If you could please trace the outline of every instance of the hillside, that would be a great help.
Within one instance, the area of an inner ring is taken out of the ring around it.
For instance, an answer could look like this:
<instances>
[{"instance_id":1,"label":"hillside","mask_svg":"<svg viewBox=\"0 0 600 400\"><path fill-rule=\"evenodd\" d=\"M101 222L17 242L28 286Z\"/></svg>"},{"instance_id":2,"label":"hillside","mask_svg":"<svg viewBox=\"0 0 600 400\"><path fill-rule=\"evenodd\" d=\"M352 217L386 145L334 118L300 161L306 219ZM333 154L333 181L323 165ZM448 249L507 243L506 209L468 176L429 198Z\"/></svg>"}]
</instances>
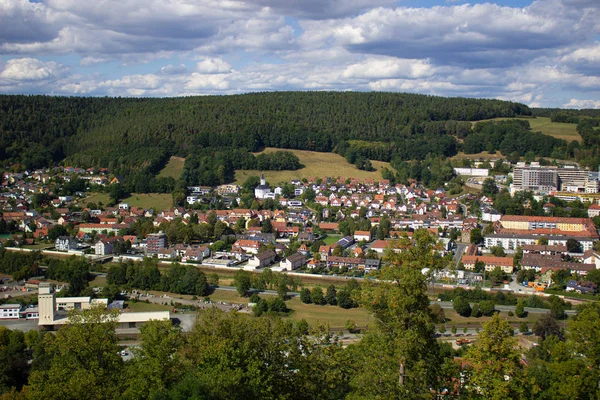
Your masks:
<instances>
[{"instance_id":1,"label":"hillside","mask_svg":"<svg viewBox=\"0 0 600 400\"><path fill-rule=\"evenodd\" d=\"M577 123L554 122L548 117L528 117L526 118L497 118L493 120L505 120L514 119L527 121L531 127L532 131L540 132L550 136L568 141L576 140L581 142L581 137L577 131ZM473 124L480 122L484 122L482 121L474 121Z\"/></svg>"},{"instance_id":2,"label":"hillside","mask_svg":"<svg viewBox=\"0 0 600 400\"><path fill-rule=\"evenodd\" d=\"M120 176L128 193L172 193L179 178L187 184L213 185L242 180L244 176L264 171L273 179L322 174L324 168L330 170L334 159L338 160L335 176L380 177L380 168L389 162L404 180L408 175L401 171L420 171L420 165L401 164L406 161L423 161L454 156L462 151L468 154L499 151L504 155L532 153L541 158L583 153L567 148L567 142L538 132L528 122L541 120L528 119L524 122L516 119L531 115L531 110L523 104L497 100L451 98L399 93L297 92L276 92L239 95L151 99L113 98L77 98L38 96L0 96L0 168L20 164L30 169L64 163L80 167L108 167L112 174ZM338 154L346 159L330 156L312 162L309 155L300 151ZM251 154L265 148L294 151L269 151L256 155ZM472 125L471 121L492 120ZM505 121L493 119L512 118Z\"/></svg>"},{"instance_id":3,"label":"hillside","mask_svg":"<svg viewBox=\"0 0 600 400\"><path fill-rule=\"evenodd\" d=\"M440 135L452 134L463 128L458 124L446 125L444 121L470 121L500 117L511 117L531 114L529 108L521 104L504 101L437 97L412 94L381 93L299 92L278 92L240 95L153 99L52 97L46 96L0 96L0 161L18 163L34 168L62 161L66 156L72 163L84 166L100 165L129 172L121 164L131 169L158 172L172 155L185 157L196 148L231 146L255 151L262 147L271 147L330 152L341 140L363 140L389 142L411 141L416 136L434 138Z\"/></svg>"},{"instance_id":4,"label":"hillside","mask_svg":"<svg viewBox=\"0 0 600 400\"><path fill-rule=\"evenodd\" d=\"M291 150L291 152L297 156L303 168L293 171L268 171L264 172L265 178L272 184L277 184L283 182L288 182L294 179L299 179L313 177L322 178L327 177L338 178L355 178L362 180L369 178L377 180L381 179L381 169L384 167L391 169L390 164L386 162L372 161L375 171L367 171L359 170L349 163L341 156L336 154L315 152L300 150ZM241 184L251 175L259 176L264 171L254 170L237 170L235 174L235 179L236 183ZM266 148L263 152L274 152L278 150L274 148Z\"/></svg>"}]
</instances>

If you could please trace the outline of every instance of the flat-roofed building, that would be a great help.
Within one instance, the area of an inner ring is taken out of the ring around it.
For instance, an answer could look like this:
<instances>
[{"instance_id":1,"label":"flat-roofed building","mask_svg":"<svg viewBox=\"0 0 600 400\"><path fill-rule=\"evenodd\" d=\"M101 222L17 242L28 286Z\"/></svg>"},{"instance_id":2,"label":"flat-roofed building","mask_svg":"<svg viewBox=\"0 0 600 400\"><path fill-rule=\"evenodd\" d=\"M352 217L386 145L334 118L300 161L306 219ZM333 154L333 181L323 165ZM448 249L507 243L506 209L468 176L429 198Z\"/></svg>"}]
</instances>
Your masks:
<instances>
[{"instance_id":1,"label":"flat-roofed building","mask_svg":"<svg viewBox=\"0 0 600 400\"><path fill-rule=\"evenodd\" d=\"M0 319L4 320L7 319L19 319L19 314L21 310L22 306L19 304L2 304L4 305L0 305Z\"/></svg>"},{"instance_id":2,"label":"flat-roofed building","mask_svg":"<svg viewBox=\"0 0 600 400\"><path fill-rule=\"evenodd\" d=\"M38 301L39 317L38 324L42 329L53 330L69 322L68 310L85 310L94 307L108 307L108 299L92 299L89 297L75 297L57 298L52 286L48 283L42 283L39 288ZM155 312L131 312L127 313L123 312L118 315L117 326L118 329L126 329L139 328L142 324L151 320L170 320L170 311L157 311Z\"/></svg>"}]
</instances>

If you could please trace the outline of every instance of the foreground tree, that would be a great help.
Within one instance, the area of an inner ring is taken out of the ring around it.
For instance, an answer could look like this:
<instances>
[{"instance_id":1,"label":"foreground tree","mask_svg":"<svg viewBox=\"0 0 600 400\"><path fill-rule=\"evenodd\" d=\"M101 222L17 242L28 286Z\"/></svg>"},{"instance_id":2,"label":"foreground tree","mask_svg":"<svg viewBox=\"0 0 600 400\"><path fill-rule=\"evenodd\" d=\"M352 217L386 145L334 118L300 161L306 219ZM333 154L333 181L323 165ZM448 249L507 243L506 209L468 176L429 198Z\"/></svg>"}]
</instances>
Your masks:
<instances>
[{"instance_id":1,"label":"foreground tree","mask_svg":"<svg viewBox=\"0 0 600 400\"><path fill-rule=\"evenodd\" d=\"M490 321L486 322L477 342L469 349L464 359L472 368L472 374L468 384L472 391L487 399L515 399L521 397L523 391L522 370L517 343L513 336L513 328L496 313Z\"/></svg>"},{"instance_id":2,"label":"foreground tree","mask_svg":"<svg viewBox=\"0 0 600 400\"><path fill-rule=\"evenodd\" d=\"M56 398L59 393L61 399L109 399L120 398L122 391L122 373L123 361L119 353L118 339L115 331L117 324L118 312L114 310L109 310L102 306L97 306L90 309L81 311L73 310L69 315L69 323L59 329L54 340L50 342L50 346L47 351L51 359L48 369L32 371L26 392L30 398Z\"/></svg>"},{"instance_id":3,"label":"foreground tree","mask_svg":"<svg viewBox=\"0 0 600 400\"><path fill-rule=\"evenodd\" d=\"M349 390L348 385L352 363L341 346L325 327L315 328L305 335L289 320L284 321L279 318L253 317L234 312L225 313L217 309L208 309L200 312L193 330L189 335L185 355L187 367L183 379L173 387L167 398L226 399L306 399L344 398Z\"/></svg>"},{"instance_id":4,"label":"foreground tree","mask_svg":"<svg viewBox=\"0 0 600 400\"><path fill-rule=\"evenodd\" d=\"M354 390L351 398L431 398L431 391L438 389L442 362L435 334L434 318L429 307L429 300L426 294L428 274L421 271L433 271L444 267L448 260L439 256L434 238L425 229L414 232L415 245L407 238L401 239L395 246L403 251L396 253L390 250L385 256L386 264L376 276L382 282L376 285L367 282L360 293L360 303L372 312L376 322L375 327L369 329L361 341L350 350L355 352L356 366L355 374L351 383Z\"/></svg>"},{"instance_id":5,"label":"foreground tree","mask_svg":"<svg viewBox=\"0 0 600 400\"><path fill-rule=\"evenodd\" d=\"M133 350L135 357L127 370L128 372L127 388L124 394L124 398L135 399L141 399L150 398L159 393L163 393L175 382L180 378L183 365L179 351L184 343L180 328L172 325L171 321L149 321L140 328L141 340L141 346Z\"/></svg>"}]
</instances>

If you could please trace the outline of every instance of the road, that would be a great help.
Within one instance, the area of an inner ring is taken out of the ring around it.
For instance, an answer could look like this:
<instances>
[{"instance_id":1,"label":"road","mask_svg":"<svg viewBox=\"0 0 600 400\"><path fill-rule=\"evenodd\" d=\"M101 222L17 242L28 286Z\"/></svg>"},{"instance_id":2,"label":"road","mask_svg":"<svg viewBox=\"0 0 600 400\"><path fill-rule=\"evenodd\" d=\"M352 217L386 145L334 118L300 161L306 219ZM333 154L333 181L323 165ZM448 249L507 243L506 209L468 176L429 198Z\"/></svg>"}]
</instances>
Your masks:
<instances>
[{"instance_id":1,"label":"road","mask_svg":"<svg viewBox=\"0 0 600 400\"><path fill-rule=\"evenodd\" d=\"M457 247L453 258L455 262L455 266L457 269L459 265L461 260L462 256L469 245L470 244L458 243L457 242Z\"/></svg>"}]
</instances>

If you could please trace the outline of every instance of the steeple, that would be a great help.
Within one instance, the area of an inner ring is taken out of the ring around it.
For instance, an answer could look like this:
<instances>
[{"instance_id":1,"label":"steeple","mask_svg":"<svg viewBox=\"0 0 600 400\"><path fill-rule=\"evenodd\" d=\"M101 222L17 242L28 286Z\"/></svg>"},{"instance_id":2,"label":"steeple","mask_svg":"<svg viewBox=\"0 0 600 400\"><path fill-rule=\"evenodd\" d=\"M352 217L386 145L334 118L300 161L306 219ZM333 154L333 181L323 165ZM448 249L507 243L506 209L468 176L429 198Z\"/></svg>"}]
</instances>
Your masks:
<instances>
[{"instance_id":1,"label":"steeple","mask_svg":"<svg viewBox=\"0 0 600 400\"><path fill-rule=\"evenodd\" d=\"M260 184L261 185L266 185L266 181L264 175L264 173L261 173Z\"/></svg>"}]
</instances>

